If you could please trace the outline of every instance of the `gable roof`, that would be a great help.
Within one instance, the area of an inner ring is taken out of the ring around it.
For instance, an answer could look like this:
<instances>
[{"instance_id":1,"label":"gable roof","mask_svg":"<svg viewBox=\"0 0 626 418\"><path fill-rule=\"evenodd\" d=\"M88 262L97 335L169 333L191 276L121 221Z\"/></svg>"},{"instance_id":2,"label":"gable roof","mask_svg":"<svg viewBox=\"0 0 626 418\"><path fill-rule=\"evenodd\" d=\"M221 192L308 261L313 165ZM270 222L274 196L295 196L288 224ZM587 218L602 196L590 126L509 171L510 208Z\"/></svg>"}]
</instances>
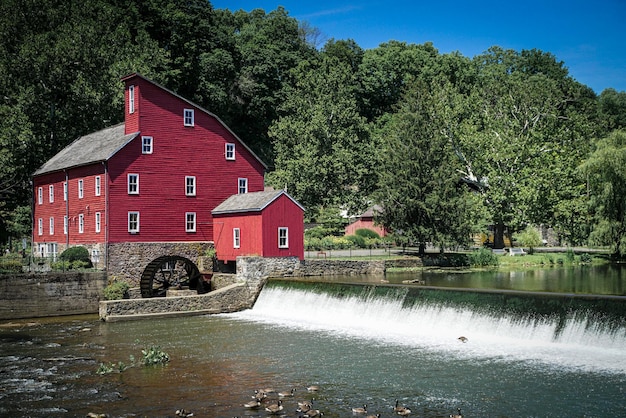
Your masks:
<instances>
[{"instance_id":1,"label":"gable roof","mask_svg":"<svg viewBox=\"0 0 626 418\"><path fill-rule=\"evenodd\" d=\"M61 170L90 164L108 160L118 151L139 135L139 132L132 133L127 135L124 134L126 124L122 123L117 125L80 137L67 146L40 167L33 175L38 175Z\"/></svg>"},{"instance_id":2,"label":"gable roof","mask_svg":"<svg viewBox=\"0 0 626 418\"><path fill-rule=\"evenodd\" d=\"M268 166L247 146L245 142L242 141L218 116L195 103L183 97L161 85L145 77L138 73L133 73L121 78L121 80L125 82L134 78L140 78L152 84L162 90L172 95L212 117L216 119L246 150L267 170Z\"/></svg>"},{"instance_id":3,"label":"gable roof","mask_svg":"<svg viewBox=\"0 0 626 418\"><path fill-rule=\"evenodd\" d=\"M216 207L212 212L212 215L233 213L252 212L259 212L266 208L270 204L282 195L286 196L296 204L300 208L304 211L304 207L301 205L284 190L270 190L266 191L246 193L232 195Z\"/></svg>"}]
</instances>

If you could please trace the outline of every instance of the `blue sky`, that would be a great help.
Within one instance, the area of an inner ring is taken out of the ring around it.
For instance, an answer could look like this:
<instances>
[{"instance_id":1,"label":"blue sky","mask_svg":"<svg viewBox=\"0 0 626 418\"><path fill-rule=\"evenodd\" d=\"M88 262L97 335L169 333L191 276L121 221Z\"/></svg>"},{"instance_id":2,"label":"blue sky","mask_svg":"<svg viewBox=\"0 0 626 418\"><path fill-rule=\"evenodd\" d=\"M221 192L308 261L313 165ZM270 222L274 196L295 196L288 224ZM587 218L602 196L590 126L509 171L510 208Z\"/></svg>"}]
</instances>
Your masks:
<instances>
[{"instance_id":1,"label":"blue sky","mask_svg":"<svg viewBox=\"0 0 626 418\"><path fill-rule=\"evenodd\" d=\"M421 0L368 0L326 1L284 0L280 1L260 0L210 0L214 8L249 11L259 8L269 12L282 5L292 17L318 28L326 39L353 39L365 50L391 40L420 44L431 41L441 54L456 51L467 57L473 57L494 45L518 51L535 48L553 54L559 61L563 61L574 79L590 87L598 94L609 87L626 92L626 0L572 0L568 1L532 0L512 2L488 0L483 1Z\"/></svg>"}]
</instances>

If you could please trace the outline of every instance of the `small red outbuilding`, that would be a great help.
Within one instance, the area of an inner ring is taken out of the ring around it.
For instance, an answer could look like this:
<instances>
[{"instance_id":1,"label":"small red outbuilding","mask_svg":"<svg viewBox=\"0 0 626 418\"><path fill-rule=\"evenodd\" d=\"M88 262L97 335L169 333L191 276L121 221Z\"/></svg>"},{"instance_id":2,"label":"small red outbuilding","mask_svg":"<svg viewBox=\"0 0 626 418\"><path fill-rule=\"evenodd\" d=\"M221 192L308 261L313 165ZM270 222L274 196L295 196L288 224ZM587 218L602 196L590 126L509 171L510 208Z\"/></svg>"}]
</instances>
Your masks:
<instances>
[{"instance_id":1,"label":"small red outbuilding","mask_svg":"<svg viewBox=\"0 0 626 418\"><path fill-rule=\"evenodd\" d=\"M236 256L250 256L279 257L294 256L304 260L304 208L284 190L271 190L267 191L237 194L229 197L212 211L214 226L214 241L217 259L226 262L236 260Z\"/></svg>"}]
</instances>

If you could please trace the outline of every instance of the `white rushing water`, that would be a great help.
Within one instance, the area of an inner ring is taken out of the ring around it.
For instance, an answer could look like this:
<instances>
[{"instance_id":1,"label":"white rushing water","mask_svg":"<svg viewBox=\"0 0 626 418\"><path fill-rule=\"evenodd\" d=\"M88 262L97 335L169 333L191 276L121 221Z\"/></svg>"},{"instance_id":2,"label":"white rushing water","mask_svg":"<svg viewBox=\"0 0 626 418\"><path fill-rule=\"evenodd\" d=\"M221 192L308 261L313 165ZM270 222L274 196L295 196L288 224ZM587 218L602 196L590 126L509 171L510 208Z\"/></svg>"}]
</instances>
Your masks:
<instances>
[{"instance_id":1,"label":"white rushing water","mask_svg":"<svg viewBox=\"0 0 626 418\"><path fill-rule=\"evenodd\" d=\"M541 366L550 366L595 372L626 373L626 332L624 328L610 330L601 323L592 323L585 315L571 316L562 325L555 319L530 319L524 320L511 316L499 314L497 316L460 307L423 303L410 307L403 307L404 296L401 292L394 297L360 295L347 297L340 297L330 294L278 287L268 287L262 291L253 309L235 314L239 318L293 328L322 331L336 335L380 341L389 344L435 351L440 354L464 358L478 358L512 362L520 361ZM458 338L462 336L468 339L464 344Z\"/></svg>"}]
</instances>

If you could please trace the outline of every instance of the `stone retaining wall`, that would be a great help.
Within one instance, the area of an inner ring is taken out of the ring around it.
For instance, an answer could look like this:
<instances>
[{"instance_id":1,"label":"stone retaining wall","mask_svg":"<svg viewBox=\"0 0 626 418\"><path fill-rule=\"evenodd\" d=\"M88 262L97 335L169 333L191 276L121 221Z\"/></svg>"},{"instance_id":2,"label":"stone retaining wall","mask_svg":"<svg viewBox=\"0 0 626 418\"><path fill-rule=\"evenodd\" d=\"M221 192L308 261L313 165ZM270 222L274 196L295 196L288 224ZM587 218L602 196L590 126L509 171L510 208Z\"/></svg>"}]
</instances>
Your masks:
<instances>
[{"instance_id":1,"label":"stone retaining wall","mask_svg":"<svg viewBox=\"0 0 626 418\"><path fill-rule=\"evenodd\" d=\"M105 272L50 272L45 274L28 274L4 275L0 276L0 320L94 313L98 311L99 300L103 299L104 289L107 284L107 277Z\"/></svg>"}]
</instances>

